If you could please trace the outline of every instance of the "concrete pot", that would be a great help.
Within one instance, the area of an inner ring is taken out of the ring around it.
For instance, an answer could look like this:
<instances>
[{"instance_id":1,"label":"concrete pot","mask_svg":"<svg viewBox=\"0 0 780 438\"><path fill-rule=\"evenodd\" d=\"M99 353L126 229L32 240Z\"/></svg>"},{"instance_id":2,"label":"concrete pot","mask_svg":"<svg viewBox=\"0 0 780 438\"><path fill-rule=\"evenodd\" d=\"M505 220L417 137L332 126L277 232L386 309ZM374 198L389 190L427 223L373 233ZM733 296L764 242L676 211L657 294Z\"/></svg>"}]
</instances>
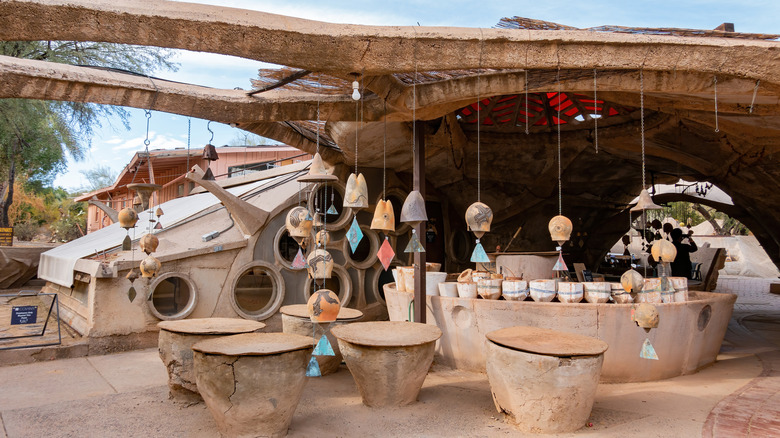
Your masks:
<instances>
[{"instance_id":1,"label":"concrete pot","mask_svg":"<svg viewBox=\"0 0 780 438\"><path fill-rule=\"evenodd\" d=\"M537 302L550 302L556 297L556 280L531 280L529 286L529 293L532 299Z\"/></svg>"},{"instance_id":2,"label":"concrete pot","mask_svg":"<svg viewBox=\"0 0 780 438\"><path fill-rule=\"evenodd\" d=\"M583 295L583 287L582 283L572 282L559 282L558 285L558 300L563 303L578 303L582 301Z\"/></svg>"},{"instance_id":3,"label":"concrete pot","mask_svg":"<svg viewBox=\"0 0 780 438\"><path fill-rule=\"evenodd\" d=\"M198 402L202 400L197 388L194 366L192 346L198 342L222 336L254 332L266 327L264 323L237 318L198 318L173 321L164 321L159 323L158 349L160 357L168 372L168 378L169 398L176 402L189 403Z\"/></svg>"},{"instance_id":4,"label":"concrete pot","mask_svg":"<svg viewBox=\"0 0 780 438\"><path fill-rule=\"evenodd\" d=\"M446 280L447 274L446 272L426 272L426 295L435 296L439 296L439 284L444 282Z\"/></svg>"},{"instance_id":5,"label":"concrete pot","mask_svg":"<svg viewBox=\"0 0 780 438\"><path fill-rule=\"evenodd\" d=\"M252 333L199 342L193 346L196 378L198 389L215 421L221 435L232 437L252 437L256 436L279 437L286 435L307 380L305 374L307 365L313 350L314 338L282 333Z\"/></svg>"},{"instance_id":6,"label":"concrete pot","mask_svg":"<svg viewBox=\"0 0 780 438\"><path fill-rule=\"evenodd\" d=\"M634 302L634 294L625 291L621 283L615 282L609 283L611 291L611 296L613 301L617 304L628 304Z\"/></svg>"},{"instance_id":7,"label":"concrete pot","mask_svg":"<svg viewBox=\"0 0 780 438\"><path fill-rule=\"evenodd\" d=\"M596 355L569 355L562 350L559 358L556 354L540 354L508 348L488 340L486 344L486 369L495 406L498 411L506 414L506 420L521 432L540 433L563 433L574 432L584 426L591 412L603 361L603 352Z\"/></svg>"},{"instance_id":8,"label":"concrete pot","mask_svg":"<svg viewBox=\"0 0 780 438\"><path fill-rule=\"evenodd\" d=\"M501 285L503 281L502 278L481 278L477 280L477 292L483 299L487 299L496 300L500 298L502 292Z\"/></svg>"},{"instance_id":9,"label":"concrete pot","mask_svg":"<svg viewBox=\"0 0 780 438\"><path fill-rule=\"evenodd\" d=\"M435 343L442 333L437 327L425 324L408 322L375 321L371 322L355 323L334 328L332 332L338 340L339 346L348 367L354 378L364 404L371 407L402 406L415 402L433 360Z\"/></svg>"},{"instance_id":10,"label":"concrete pot","mask_svg":"<svg viewBox=\"0 0 780 438\"><path fill-rule=\"evenodd\" d=\"M477 283L471 282L458 282L457 285L458 296L462 298L477 298L478 294L477 293Z\"/></svg>"},{"instance_id":11,"label":"concrete pot","mask_svg":"<svg viewBox=\"0 0 780 438\"><path fill-rule=\"evenodd\" d=\"M528 282L516 277L509 277L511 278L504 279L502 283L502 296L508 301L522 301L526 299L528 295Z\"/></svg>"},{"instance_id":12,"label":"concrete pot","mask_svg":"<svg viewBox=\"0 0 780 438\"><path fill-rule=\"evenodd\" d=\"M457 282L443 282L438 284L439 292L440 295L446 297L458 297Z\"/></svg>"},{"instance_id":13,"label":"concrete pot","mask_svg":"<svg viewBox=\"0 0 780 438\"><path fill-rule=\"evenodd\" d=\"M638 292L635 299L635 302L640 303L652 303L656 304L662 302L661 293L661 278L645 278L642 291Z\"/></svg>"},{"instance_id":14,"label":"concrete pot","mask_svg":"<svg viewBox=\"0 0 780 438\"><path fill-rule=\"evenodd\" d=\"M609 283L603 282L583 282L584 298L588 303L604 303L608 302L611 296L611 288Z\"/></svg>"}]
</instances>

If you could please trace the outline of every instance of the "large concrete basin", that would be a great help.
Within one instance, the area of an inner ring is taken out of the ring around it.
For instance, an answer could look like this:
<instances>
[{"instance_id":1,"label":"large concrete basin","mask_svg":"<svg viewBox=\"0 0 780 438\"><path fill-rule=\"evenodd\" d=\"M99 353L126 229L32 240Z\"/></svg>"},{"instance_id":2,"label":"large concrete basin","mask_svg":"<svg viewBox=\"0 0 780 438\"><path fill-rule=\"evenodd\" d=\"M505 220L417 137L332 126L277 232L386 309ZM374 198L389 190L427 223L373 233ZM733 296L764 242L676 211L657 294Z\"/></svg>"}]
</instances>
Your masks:
<instances>
[{"instance_id":1,"label":"large concrete basin","mask_svg":"<svg viewBox=\"0 0 780 438\"><path fill-rule=\"evenodd\" d=\"M609 383L653 381L692 373L714 362L719 351L731 316L736 295L704 292L689 292L689 302L656 304L660 317L659 327L646 332L631 320L631 304L549 303L526 301L509 301L427 296L427 322L438 326L444 332L436 346L436 361L445 365L469 371L486 372L485 334L489 332L512 326L532 326L595 337L608 343L609 348L604 355L601 382ZM384 286L390 320L406 320L412 293L397 291L393 282ZM644 339L649 339L660 360L652 360L639 357Z\"/></svg>"}]
</instances>

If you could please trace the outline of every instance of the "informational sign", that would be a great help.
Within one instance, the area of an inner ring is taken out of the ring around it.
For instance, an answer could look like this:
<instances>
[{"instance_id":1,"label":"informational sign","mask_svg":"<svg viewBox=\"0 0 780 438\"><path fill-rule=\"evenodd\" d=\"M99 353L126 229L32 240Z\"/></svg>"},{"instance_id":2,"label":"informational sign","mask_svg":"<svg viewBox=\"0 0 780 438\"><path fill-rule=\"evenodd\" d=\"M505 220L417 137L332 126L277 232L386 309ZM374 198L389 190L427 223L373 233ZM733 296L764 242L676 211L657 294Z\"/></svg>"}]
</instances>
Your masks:
<instances>
[{"instance_id":1,"label":"informational sign","mask_svg":"<svg viewBox=\"0 0 780 438\"><path fill-rule=\"evenodd\" d=\"M0 246L12 246L13 242L13 227L0 227Z\"/></svg>"},{"instance_id":2,"label":"informational sign","mask_svg":"<svg viewBox=\"0 0 780 438\"><path fill-rule=\"evenodd\" d=\"M593 280L593 276L592 271L588 270L583 270L582 272L583 278L585 282L592 282Z\"/></svg>"},{"instance_id":3,"label":"informational sign","mask_svg":"<svg viewBox=\"0 0 780 438\"><path fill-rule=\"evenodd\" d=\"M38 306L18 306L16 307L12 307L11 318L11 325L34 324L37 320L37 314Z\"/></svg>"}]
</instances>

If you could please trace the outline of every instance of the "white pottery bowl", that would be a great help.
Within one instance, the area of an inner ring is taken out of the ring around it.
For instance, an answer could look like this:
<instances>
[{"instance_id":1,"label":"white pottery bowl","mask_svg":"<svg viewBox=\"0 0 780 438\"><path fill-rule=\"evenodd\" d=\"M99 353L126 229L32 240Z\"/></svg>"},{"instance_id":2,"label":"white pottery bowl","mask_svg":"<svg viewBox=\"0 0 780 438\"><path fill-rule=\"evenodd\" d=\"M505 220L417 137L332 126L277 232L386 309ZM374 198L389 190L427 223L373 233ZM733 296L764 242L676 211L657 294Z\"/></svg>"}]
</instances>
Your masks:
<instances>
[{"instance_id":1,"label":"white pottery bowl","mask_svg":"<svg viewBox=\"0 0 780 438\"><path fill-rule=\"evenodd\" d=\"M574 282L559 282L558 285L558 300L563 303L578 303L582 300L583 296L583 287L582 283Z\"/></svg>"},{"instance_id":2,"label":"white pottery bowl","mask_svg":"<svg viewBox=\"0 0 780 438\"><path fill-rule=\"evenodd\" d=\"M529 293L532 299L537 302L549 302L553 300L556 295L556 280L531 280L529 286Z\"/></svg>"}]
</instances>

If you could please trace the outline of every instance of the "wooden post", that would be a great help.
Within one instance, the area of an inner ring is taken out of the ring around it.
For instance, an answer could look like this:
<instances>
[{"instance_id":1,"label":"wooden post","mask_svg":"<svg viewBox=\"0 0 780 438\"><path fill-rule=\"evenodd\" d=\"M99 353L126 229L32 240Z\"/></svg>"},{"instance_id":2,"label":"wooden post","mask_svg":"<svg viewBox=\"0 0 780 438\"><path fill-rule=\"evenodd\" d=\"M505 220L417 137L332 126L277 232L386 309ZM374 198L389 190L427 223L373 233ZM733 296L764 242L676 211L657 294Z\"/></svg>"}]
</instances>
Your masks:
<instances>
[{"instance_id":1,"label":"wooden post","mask_svg":"<svg viewBox=\"0 0 780 438\"><path fill-rule=\"evenodd\" d=\"M426 252L421 253L414 253L414 265L415 269L414 274L414 318L415 322L426 323L426 293L425 289L426 281ZM425 135L422 128L417 126L416 133L416 146L414 155L413 170L413 189L419 191L425 200ZM421 222L416 228L417 237L419 238L424 249L426 246L425 234L426 226L426 222Z\"/></svg>"}]
</instances>

